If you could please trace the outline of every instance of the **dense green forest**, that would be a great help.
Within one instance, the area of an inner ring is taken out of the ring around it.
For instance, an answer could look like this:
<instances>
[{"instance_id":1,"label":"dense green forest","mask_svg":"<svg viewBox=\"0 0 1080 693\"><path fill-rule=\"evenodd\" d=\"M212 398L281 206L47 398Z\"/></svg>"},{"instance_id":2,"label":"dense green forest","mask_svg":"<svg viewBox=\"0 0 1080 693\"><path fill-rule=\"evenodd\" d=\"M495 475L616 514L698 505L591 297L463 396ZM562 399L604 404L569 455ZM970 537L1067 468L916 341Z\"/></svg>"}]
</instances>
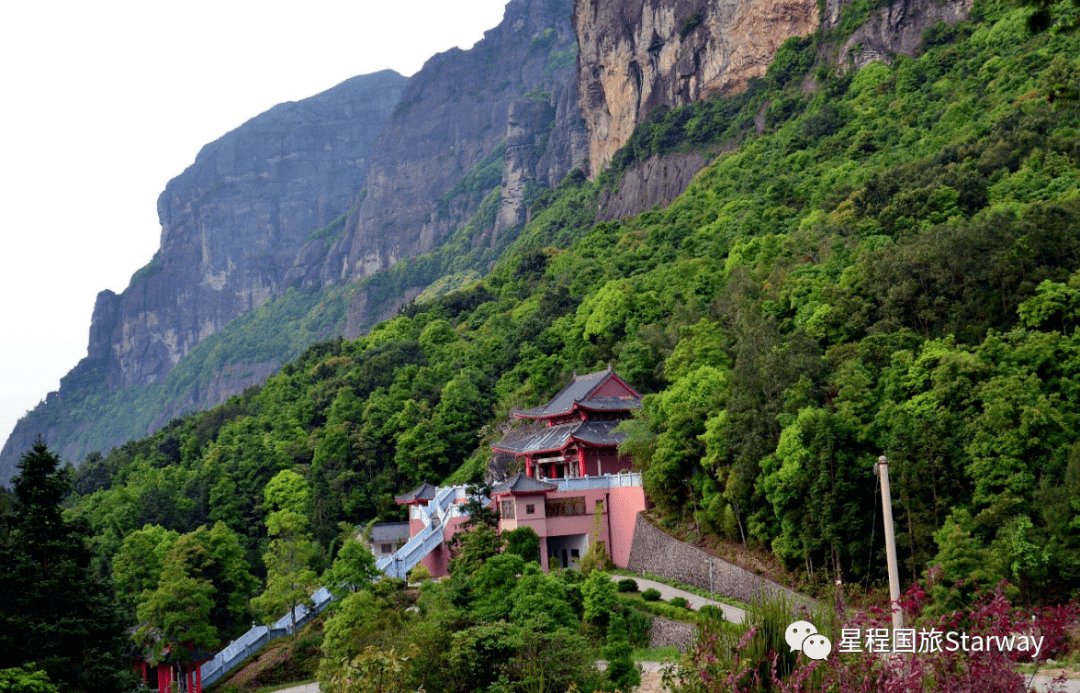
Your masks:
<instances>
[{"instance_id":1,"label":"dense green forest","mask_svg":"<svg viewBox=\"0 0 1080 693\"><path fill-rule=\"evenodd\" d=\"M853 70L826 60L869 7L855 2L840 30L787 41L766 75L741 94L652 114L594 183L578 173L532 198L532 221L509 238L499 261L481 280L473 263L456 276L445 252L410 262L378 282L436 264L456 291L411 305L358 340L319 342L265 383L213 410L178 419L150 437L86 459L77 469L65 516L90 528L99 576L112 576L133 623L153 614L147 596L186 578L176 545L214 556L204 607L214 612L206 642L244 630L248 598L264 591L265 616L289 601L271 597L284 574L331 569L358 524L403 518L392 497L422 482L479 482L511 407L542 404L577 373L610 365L646 395L641 417L626 425L628 449L663 520L772 552L813 592L835 581L881 585L885 565L873 464L880 454L890 459L902 583L933 578L928 592L941 609L967 605L980 585L1009 581L1008 597L1031 606L1068 600L1080 584L1080 238L1080 34L1028 29L1029 9L980 0L966 23L929 29L921 54ZM637 159L692 149L715 152L727 147L674 204L619 222L593 223L597 201ZM521 641L503 605L462 624L431 619L415 647L458 631L510 647L556 647L546 639ZM508 579L470 573L477 582L419 599L469 601L514 588ZM132 554L158 556L160 567L138 576L123 572ZM290 540L306 546L288 570L278 563ZM754 117L763 111L766 131L755 133Z\"/></svg>"}]
</instances>

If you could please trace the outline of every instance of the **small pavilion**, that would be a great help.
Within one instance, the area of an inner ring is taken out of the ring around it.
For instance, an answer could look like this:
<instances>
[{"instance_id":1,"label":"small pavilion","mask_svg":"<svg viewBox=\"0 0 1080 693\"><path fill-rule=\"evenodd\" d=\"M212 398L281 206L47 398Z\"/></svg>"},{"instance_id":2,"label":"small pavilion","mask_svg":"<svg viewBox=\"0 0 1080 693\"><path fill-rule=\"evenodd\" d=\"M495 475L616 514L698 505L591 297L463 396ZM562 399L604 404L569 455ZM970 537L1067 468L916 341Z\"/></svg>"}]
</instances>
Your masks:
<instances>
[{"instance_id":1,"label":"small pavilion","mask_svg":"<svg viewBox=\"0 0 1080 693\"><path fill-rule=\"evenodd\" d=\"M160 693L202 693L202 681L201 668L203 664L213 659L213 654L193 648L190 640L177 654L184 653L182 661L167 661L175 657L171 647L167 647L161 652L158 663L142 655L135 655L134 660L134 669L140 675L144 686ZM154 678L158 679L156 689L152 683Z\"/></svg>"}]
</instances>

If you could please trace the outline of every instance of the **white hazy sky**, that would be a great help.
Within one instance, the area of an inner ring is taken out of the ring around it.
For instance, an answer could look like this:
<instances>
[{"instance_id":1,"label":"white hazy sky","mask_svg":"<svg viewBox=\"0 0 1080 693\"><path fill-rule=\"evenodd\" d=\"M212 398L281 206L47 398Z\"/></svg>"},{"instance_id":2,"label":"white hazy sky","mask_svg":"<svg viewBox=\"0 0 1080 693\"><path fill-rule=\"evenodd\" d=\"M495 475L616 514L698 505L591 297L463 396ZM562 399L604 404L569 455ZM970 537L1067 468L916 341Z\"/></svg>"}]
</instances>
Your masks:
<instances>
[{"instance_id":1,"label":"white hazy sky","mask_svg":"<svg viewBox=\"0 0 1080 693\"><path fill-rule=\"evenodd\" d=\"M160 241L155 201L167 182L192 163L200 147L278 103L298 100L321 92L353 76L391 68L406 76L414 74L431 55L454 47L469 48L501 20L506 0L411 0L407 2L312 0L291 3L274 0L99 1L63 0L59 2L5 2L0 10L0 383L0 446L23 414L59 386L59 379L85 355L94 297L103 289L124 290L132 273L150 260Z\"/></svg>"}]
</instances>

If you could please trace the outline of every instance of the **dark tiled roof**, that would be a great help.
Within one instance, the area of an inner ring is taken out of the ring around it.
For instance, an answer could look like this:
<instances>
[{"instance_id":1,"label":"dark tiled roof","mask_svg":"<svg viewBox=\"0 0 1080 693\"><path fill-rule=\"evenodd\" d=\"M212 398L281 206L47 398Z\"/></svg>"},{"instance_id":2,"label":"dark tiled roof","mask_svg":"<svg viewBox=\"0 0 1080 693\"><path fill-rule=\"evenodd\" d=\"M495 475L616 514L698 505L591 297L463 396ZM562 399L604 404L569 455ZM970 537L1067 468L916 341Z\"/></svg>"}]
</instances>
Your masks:
<instances>
[{"instance_id":1,"label":"dark tiled roof","mask_svg":"<svg viewBox=\"0 0 1080 693\"><path fill-rule=\"evenodd\" d=\"M417 488L407 493L395 497L395 501L400 504L404 504L421 500L431 500L435 498L437 488L425 482Z\"/></svg>"},{"instance_id":2,"label":"dark tiled roof","mask_svg":"<svg viewBox=\"0 0 1080 693\"><path fill-rule=\"evenodd\" d=\"M520 454L559 450L566 446L572 439L591 445L616 445L622 442L624 435L611 433L621 421L602 421L588 422L578 421L544 428L534 435L514 440L504 439L491 447L496 450Z\"/></svg>"},{"instance_id":3,"label":"dark tiled roof","mask_svg":"<svg viewBox=\"0 0 1080 693\"><path fill-rule=\"evenodd\" d=\"M581 403L614 372L610 367L601 371L582 375L576 375L570 383L551 400L543 406L517 412L517 416L524 418L542 418L570 412L576 403ZM591 398L585 406L591 409L628 409L640 407L640 398L625 399L610 397Z\"/></svg>"},{"instance_id":4,"label":"dark tiled roof","mask_svg":"<svg viewBox=\"0 0 1080 693\"><path fill-rule=\"evenodd\" d=\"M556 490L558 486L554 484L543 482L527 476L523 473L519 473L501 483L494 486L491 491L492 495L509 494L520 494L539 493Z\"/></svg>"},{"instance_id":5,"label":"dark tiled roof","mask_svg":"<svg viewBox=\"0 0 1080 693\"><path fill-rule=\"evenodd\" d=\"M539 432L527 437L511 440L504 439L492 446L493 449L516 453L535 452L545 450L559 450L569 442L572 432L583 422L572 422L544 428Z\"/></svg>"},{"instance_id":6,"label":"dark tiled roof","mask_svg":"<svg viewBox=\"0 0 1080 693\"><path fill-rule=\"evenodd\" d=\"M603 397L593 397L578 403L584 409L599 411L636 409L641 408L641 400L637 398Z\"/></svg>"},{"instance_id":7,"label":"dark tiled roof","mask_svg":"<svg viewBox=\"0 0 1080 693\"><path fill-rule=\"evenodd\" d=\"M394 542L404 540L408 540L410 536L409 522L400 522L396 523L385 523L377 524L372 526L369 539L371 543L377 543Z\"/></svg>"},{"instance_id":8,"label":"dark tiled roof","mask_svg":"<svg viewBox=\"0 0 1080 693\"><path fill-rule=\"evenodd\" d=\"M625 434L612 432L622 422L618 421L598 421L596 422L585 422L572 436L575 440L592 445L618 445L624 440Z\"/></svg>"}]
</instances>

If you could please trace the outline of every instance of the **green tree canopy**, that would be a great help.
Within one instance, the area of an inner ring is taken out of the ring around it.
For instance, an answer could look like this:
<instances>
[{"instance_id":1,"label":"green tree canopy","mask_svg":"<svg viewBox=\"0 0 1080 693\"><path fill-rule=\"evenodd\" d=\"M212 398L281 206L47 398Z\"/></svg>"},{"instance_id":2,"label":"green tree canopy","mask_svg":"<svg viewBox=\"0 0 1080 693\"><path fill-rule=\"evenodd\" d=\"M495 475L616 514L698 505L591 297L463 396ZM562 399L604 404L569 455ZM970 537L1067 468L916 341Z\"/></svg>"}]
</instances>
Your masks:
<instances>
[{"instance_id":1,"label":"green tree canopy","mask_svg":"<svg viewBox=\"0 0 1080 693\"><path fill-rule=\"evenodd\" d=\"M302 604L310 604L310 596L314 590L318 577L315 571L310 567L315 555L314 545L307 531L308 520L301 514L288 510L282 510L267 516L267 531L271 538L269 550L263 557L268 572L265 591L251 602L253 606L264 613L269 623L286 611L291 615L295 638L296 608Z\"/></svg>"},{"instance_id":2,"label":"green tree canopy","mask_svg":"<svg viewBox=\"0 0 1080 693\"><path fill-rule=\"evenodd\" d=\"M10 542L0 546L0 669L14 669L35 661L52 683L69 691L130 691L134 683L118 608L109 589L95 578L91 570L91 556L82 529L62 519L60 505L70 489L69 474L60 469L58 457L39 439L18 463L19 474L13 479L15 502Z\"/></svg>"}]
</instances>

